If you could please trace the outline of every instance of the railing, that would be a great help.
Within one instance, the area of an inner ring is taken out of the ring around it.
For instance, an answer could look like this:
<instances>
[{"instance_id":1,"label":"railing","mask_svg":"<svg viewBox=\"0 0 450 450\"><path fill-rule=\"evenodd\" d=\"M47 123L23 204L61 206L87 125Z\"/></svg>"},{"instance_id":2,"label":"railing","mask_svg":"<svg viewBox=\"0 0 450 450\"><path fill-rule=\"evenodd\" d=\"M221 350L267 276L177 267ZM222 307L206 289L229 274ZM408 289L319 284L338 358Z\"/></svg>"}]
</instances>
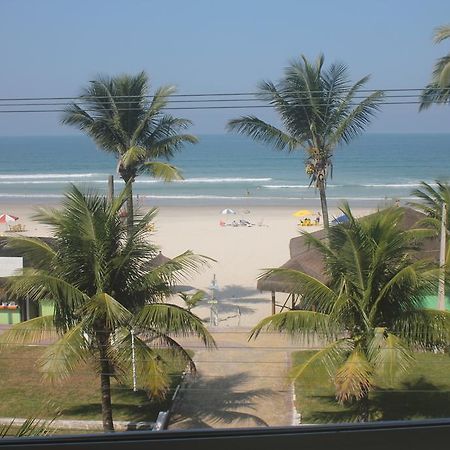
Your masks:
<instances>
[{"instance_id":1,"label":"railing","mask_svg":"<svg viewBox=\"0 0 450 450\"><path fill-rule=\"evenodd\" d=\"M77 436L57 436L37 438L3 439L0 443L0 449L26 449L30 450L55 449L111 450L115 449L128 450L150 449L155 450L247 450L251 449L264 450L407 450L447 449L450 441L450 419L441 420L398 422L385 422L364 424L276 428L259 428L197 431L163 431L159 433L145 432L134 432Z\"/></svg>"}]
</instances>

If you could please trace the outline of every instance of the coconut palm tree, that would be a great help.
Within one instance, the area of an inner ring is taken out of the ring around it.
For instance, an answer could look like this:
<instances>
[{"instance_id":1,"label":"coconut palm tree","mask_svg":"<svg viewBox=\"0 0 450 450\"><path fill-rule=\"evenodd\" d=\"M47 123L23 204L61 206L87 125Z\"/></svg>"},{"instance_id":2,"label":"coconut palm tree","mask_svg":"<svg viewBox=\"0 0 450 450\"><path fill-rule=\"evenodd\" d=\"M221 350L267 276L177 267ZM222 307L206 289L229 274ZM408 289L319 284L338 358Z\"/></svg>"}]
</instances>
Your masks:
<instances>
[{"instance_id":1,"label":"coconut palm tree","mask_svg":"<svg viewBox=\"0 0 450 450\"><path fill-rule=\"evenodd\" d=\"M440 58L439 58L434 67L431 82L426 87L422 93L421 98L421 103L419 109L420 110L426 109L434 103L450 103L450 53ZM437 44L445 40L450 39L450 25L436 27L434 34L434 42Z\"/></svg>"},{"instance_id":2,"label":"coconut palm tree","mask_svg":"<svg viewBox=\"0 0 450 450\"><path fill-rule=\"evenodd\" d=\"M410 205L426 214L427 218L422 223L432 228L439 234L441 230L442 210L443 203L446 205L447 215L447 232L450 232L450 185L446 182L437 180L435 181L436 187L433 186L425 182L420 182L420 188L416 189L411 192L412 196L418 197L420 201L410 202Z\"/></svg>"},{"instance_id":3,"label":"coconut palm tree","mask_svg":"<svg viewBox=\"0 0 450 450\"><path fill-rule=\"evenodd\" d=\"M39 342L44 338L54 338L54 342L46 348L40 362L43 376L49 380L67 377L81 364L90 363L99 374L103 425L105 430L114 430L113 422L110 385L112 377L122 381L129 378L133 364L139 385L154 395L163 395L170 383L167 367L168 358L179 357L194 368L190 355L176 340L176 336L196 336L208 347L214 345L214 341L199 318L185 309L166 302L174 282L198 269L207 262L206 258L188 251L157 267L150 262L157 254L157 248L148 242L148 224L156 213L152 210L134 222L131 231L121 222L120 209L129 196L127 188L113 203L94 193L83 194L74 185L67 194L61 210L40 210L35 218L53 228L55 238L53 243L46 243L38 238L18 237L8 239L8 245L20 250L33 264L33 269L25 270L23 274L9 279L9 293L20 298L27 298L38 302L46 298L54 303L54 315L35 318L14 326L2 336L2 343L20 343Z\"/></svg>"},{"instance_id":4,"label":"coconut palm tree","mask_svg":"<svg viewBox=\"0 0 450 450\"><path fill-rule=\"evenodd\" d=\"M337 400L341 402L357 402L360 410L359 419L365 422L369 417L369 393L374 388L376 376L382 376L388 381L408 368L414 357L413 349L430 349L434 345L446 345L450 336L450 314L442 311L421 309L423 296L434 291L439 273L437 267L429 261L417 260L413 256L424 230L401 230L398 225L402 216L402 211L396 207L359 220L354 217L346 204L341 211L349 217L349 222L330 228L327 241L321 241L311 235L306 235L308 243L319 250L323 257L328 282L324 283L305 273L289 269L272 269L265 272L262 277L275 274L290 283L293 293L302 295L303 309L283 312L264 319L253 329L251 336L255 339L262 330L283 332L293 336L319 336L325 346L302 364L293 368L292 375L295 380L318 365L325 365L334 382Z\"/></svg>"},{"instance_id":5,"label":"coconut palm tree","mask_svg":"<svg viewBox=\"0 0 450 450\"><path fill-rule=\"evenodd\" d=\"M115 155L118 161L117 169L120 176L126 183L133 182L138 174L147 173L156 178L168 181L182 179L180 170L160 159L169 159L186 143L197 143L197 138L189 134L181 133L192 124L189 120L163 113L171 94L175 92L174 87L164 86L159 88L150 96L150 86L148 77L144 71L134 75L123 75L115 77L99 77L82 90L79 99L66 108L62 120L63 124L75 126L91 137L99 148ZM133 208L132 186L130 186L127 207L128 225L131 229L134 215Z\"/></svg>"},{"instance_id":6,"label":"coconut palm tree","mask_svg":"<svg viewBox=\"0 0 450 450\"><path fill-rule=\"evenodd\" d=\"M198 291L192 294L188 294L184 292L179 293L179 296L184 303L187 310L190 311L195 307L202 301L204 300L206 296L206 292L202 291L203 290L198 290Z\"/></svg>"},{"instance_id":7,"label":"coconut palm tree","mask_svg":"<svg viewBox=\"0 0 450 450\"><path fill-rule=\"evenodd\" d=\"M310 178L310 184L319 190L324 224L327 229L329 222L326 193L327 178L332 175L334 152L339 145L348 143L365 129L378 108L383 95L382 91L377 91L361 100L361 88L365 86L369 79L368 75L352 85L349 79L346 65L335 63L324 69L324 56L320 55L313 64L304 56L294 61L285 69L284 76L277 84L265 81L259 84L258 97L273 106L277 112L284 127L283 130L254 116L246 116L229 121L228 129L251 137L256 140L271 144L275 149L293 151L302 147L306 152L306 171Z\"/></svg>"}]
</instances>

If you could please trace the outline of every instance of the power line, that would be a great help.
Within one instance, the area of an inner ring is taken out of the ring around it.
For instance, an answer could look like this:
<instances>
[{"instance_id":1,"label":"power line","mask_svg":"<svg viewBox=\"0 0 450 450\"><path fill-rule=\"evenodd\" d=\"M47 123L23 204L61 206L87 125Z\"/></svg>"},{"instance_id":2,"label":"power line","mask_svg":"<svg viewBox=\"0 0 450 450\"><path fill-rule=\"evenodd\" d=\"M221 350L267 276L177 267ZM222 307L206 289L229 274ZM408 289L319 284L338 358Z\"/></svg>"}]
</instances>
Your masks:
<instances>
[{"instance_id":1,"label":"power line","mask_svg":"<svg viewBox=\"0 0 450 450\"><path fill-rule=\"evenodd\" d=\"M161 111L186 110L202 110L245 109L274 109L278 107L275 105L232 105L228 106L201 106L179 107L172 107L162 108ZM0 110L0 113L60 113L67 111L63 109L28 109L20 110L9 109L5 110ZM421 104L424 102L418 101L405 101L403 102L384 102L380 103L380 106L389 105L408 105ZM129 111L141 111L141 108L117 108L116 110L120 112ZM98 110L92 109L85 109L84 112L98 112ZM358 106L358 103L349 103L348 106ZM321 106L327 106L327 104L315 104L316 107ZM296 104L295 106L300 107L309 105ZM104 108L107 110L111 110L111 108Z\"/></svg>"},{"instance_id":2,"label":"power line","mask_svg":"<svg viewBox=\"0 0 450 450\"><path fill-rule=\"evenodd\" d=\"M226 98L224 99L210 99L188 100L168 100L167 103L171 103L175 104L182 103L212 103L237 102L265 101L266 100L255 98ZM33 102L31 103L6 103L0 104L0 107L11 107L34 106L70 106L74 103L62 102ZM387 95L382 98L418 98L417 94L412 95L408 94L403 94L399 95ZM130 101L123 100L115 102L114 101L114 105L126 105L130 103ZM76 105L88 104L90 102L81 100ZM365 96L356 96L352 99L365 99Z\"/></svg>"},{"instance_id":3,"label":"power line","mask_svg":"<svg viewBox=\"0 0 450 450\"><path fill-rule=\"evenodd\" d=\"M109 99L109 96L71 96L63 96L59 97L8 97L0 98L0 102L7 101L31 101L62 100L76 100L81 101L85 98L105 99ZM269 94L264 92L231 92L227 93L221 92L215 93L204 93L182 94L169 94L170 97L184 98L185 97L213 97L236 96L260 96ZM386 92L422 92L426 89L423 87L418 88L400 88L378 89L361 89L356 92L360 93L374 93L379 91ZM142 96L138 95L133 96L129 95L114 96L115 99L119 98L128 99L155 98L155 95L146 95ZM323 93L319 90L307 91L298 90L298 91L285 91L282 93L289 94L310 93ZM426 88L427 90L448 92L450 88L439 88ZM345 90L342 90L342 93L349 91L349 89Z\"/></svg>"}]
</instances>

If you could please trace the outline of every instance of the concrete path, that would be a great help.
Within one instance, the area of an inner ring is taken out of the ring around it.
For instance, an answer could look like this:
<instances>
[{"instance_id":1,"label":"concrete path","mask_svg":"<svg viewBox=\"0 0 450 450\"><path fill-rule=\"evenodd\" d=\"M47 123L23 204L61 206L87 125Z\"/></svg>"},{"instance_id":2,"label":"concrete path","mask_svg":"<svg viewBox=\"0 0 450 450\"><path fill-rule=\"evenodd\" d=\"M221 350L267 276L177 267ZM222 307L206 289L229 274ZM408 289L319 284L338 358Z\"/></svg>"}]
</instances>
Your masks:
<instances>
[{"instance_id":1,"label":"concrete path","mask_svg":"<svg viewBox=\"0 0 450 450\"><path fill-rule=\"evenodd\" d=\"M188 382L175 405L168 429L210 428L264 426L284 426L293 424L294 416L291 386L288 379L287 374L290 363L290 353L297 348L280 334L262 334L255 340L248 342L248 330L240 328L235 330L225 329L211 330L218 346L217 350L194 349L195 353L194 359L198 370L197 375Z\"/></svg>"}]
</instances>

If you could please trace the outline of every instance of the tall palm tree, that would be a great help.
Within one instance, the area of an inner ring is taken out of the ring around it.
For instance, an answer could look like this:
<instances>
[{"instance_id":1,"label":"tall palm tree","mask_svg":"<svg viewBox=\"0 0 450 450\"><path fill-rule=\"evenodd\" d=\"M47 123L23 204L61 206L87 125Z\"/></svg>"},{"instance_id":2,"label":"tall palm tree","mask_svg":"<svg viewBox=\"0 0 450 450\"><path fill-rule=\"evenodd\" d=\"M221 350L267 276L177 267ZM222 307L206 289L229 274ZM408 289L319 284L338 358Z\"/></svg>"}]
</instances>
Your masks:
<instances>
[{"instance_id":1,"label":"tall palm tree","mask_svg":"<svg viewBox=\"0 0 450 450\"><path fill-rule=\"evenodd\" d=\"M421 103L419 109L420 111L429 107L434 103L450 103L450 53L440 58L439 58L434 67L431 82L426 87L422 93L421 98ZM437 44L445 40L450 39L450 25L436 27L434 34L434 42Z\"/></svg>"},{"instance_id":2,"label":"tall palm tree","mask_svg":"<svg viewBox=\"0 0 450 450\"><path fill-rule=\"evenodd\" d=\"M155 214L155 210L151 210L139 220L134 221L131 231L121 222L120 209L129 196L128 189L111 203L101 196L91 193L85 195L73 186L66 196L61 210L41 210L36 217L41 223L49 224L54 230L54 243L48 244L38 238L18 237L9 239L8 245L20 250L33 264L33 269L25 270L22 275L9 278L9 293L38 302L45 298L54 303L54 315L38 317L14 326L2 336L2 342L19 343L35 342L53 336L54 343L49 345L41 359L41 367L44 377L54 379L67 377L79 364L90 362L100 374L101 399L103 426L105 430L113 430L113 423L110 386L111 376L120 380L129 378L133 361L140 386L155 395L163 394L169 386L167 359L175 356L181 358L194 367L188 352L175 340L176 336L196 335L207 347L215 344L199 317L186 310L164 300L170 295L173 282L199 269L208 259L188 251L157 267L148 262L158 254L156 248L148 242L148 224ZM160 347L168 347L168 352L161 352Z\"/></svg>"},{"instance_id":3,"label":"tall palm tree","mask_svg":"<svg viewBox=\"0 0 450 450\"><path fill-rule=\"evenodd\" d=\"M285 69L284 76L277 84L270 82L260 82L258 95L260 99L266 101L275 108L284 126L283 130L254 116L246 116L229 121L228 129L251 137L256 140L271 144L278 150L286 149L290 152L302 147L306 152L306 170L311 180L310 184L319 189L324 225L328 229L329 222L326 193L327 176L332 176L333 154L339 144L346 144L365 129L377 109L384 94L379 90L361 100L361 89L369 79L368 75L352 85L349 79L346 65L335 63L324 69L324 56L320 55L313 64L304 56L294 61Z\"/></svg>"},{"instance_id":4,"label":"tall palm tree","mask_svg":"<svg viewBox=\"0 0 450 450\"><path fill-rule=\"evenodd\" d=\"M120 176L127 184L131 180L131 184L140 173L148 173L154 177L166 181L182 179L180 171L172 165L162 162L161 159L169 159L186 143L197 143L197 138L192 135L181 133L192 124L189 120L163 113L171 94L175 92L174 87L164 86L159 88L150 96L150 85L148 77L144 71L134 75L123 75L115 77L99 77L82 90L79 99L66 108L62 120L63 124L75 126L91 137L99 148L114 154L118 161L117 169ZM134 216L132 190L130 185L127 207L128 227L132 228L132 221Z\"/></svg>"},{"instance_id":5,"label":"tall palm tree","mask_svg":"<svg viewBox=\"0 0 450 450\"><path fill-rule=\"evenodd\" d=\"M265 318L254 328L251 334L255 339L262 330L279 331L295 336L318 335L325 342L324 347L301 365L294 368L292 374L297 379L317 364L325 365L334 381L337 400L341 402L356 401L360 408L360 420L366 421L369 417L369 394L374 386L376 376L381 375L388 381L407 369L413 358L413 349L428 349L435 345L443 345L450 341L450 313L422 309L423 296L435 290L439 270L430 262L414 259L413 254L424 231L414 229L403 231L398 226L403 212L396 207L359 220L354 217L347 204L341 210L349 219L349 223L330 228L327 243L307 234L308 243L318 249L323 257L328 282L324 283L305 273L289 269L270 269L262 275L276 274L290 283L293 293L302 295L303 310L293 310Z\"/></svg>"}]
</instances>

